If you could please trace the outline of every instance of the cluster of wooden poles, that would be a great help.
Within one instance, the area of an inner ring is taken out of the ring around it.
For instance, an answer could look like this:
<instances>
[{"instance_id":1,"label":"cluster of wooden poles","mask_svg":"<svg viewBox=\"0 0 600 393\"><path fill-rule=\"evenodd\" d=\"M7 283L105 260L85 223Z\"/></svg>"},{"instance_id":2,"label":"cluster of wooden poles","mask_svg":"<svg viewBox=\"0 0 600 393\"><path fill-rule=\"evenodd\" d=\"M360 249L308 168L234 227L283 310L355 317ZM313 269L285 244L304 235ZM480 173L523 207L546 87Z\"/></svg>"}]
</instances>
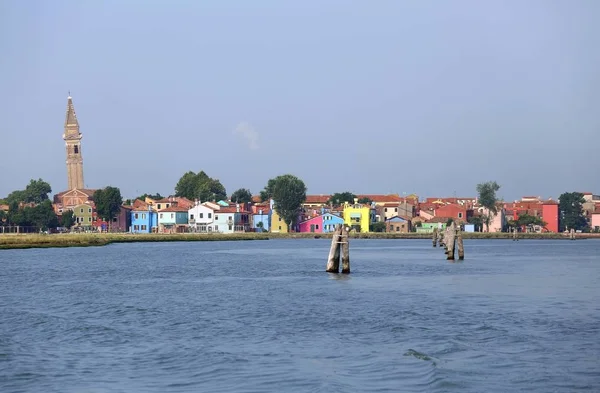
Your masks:
<instances>
[{"instance_id":1,"label":"cluster of wooden poles","mask_svg":"<svg viewBox=\"0 0 600 393\"><path fill-rule=\"evenodd\" d=\"M340 263L340 256L342 263L342 274L350 274L349 240L349 233L348 228L344 225L338 224L334 232L333 231L332 241L327 264L326 272L335 273L339 273Z\"/></svg>"},{"instance_id":2,"label":"cluster of wooden poles","mask_svg":"<svg viewBox=\"0 0 600 393\"><path fill-rule=\"evenodd\" d=\"M443 231L438 231L438 229L434 227L432 242L433 240L433 247L437 247L438 243L440 247L444 247L445 253L447 257L447 260L455 260L455 248L458 248L458 260L464 260L464 247L462 233L461 229L453 222Z\"/></svg>"}]
</instances>

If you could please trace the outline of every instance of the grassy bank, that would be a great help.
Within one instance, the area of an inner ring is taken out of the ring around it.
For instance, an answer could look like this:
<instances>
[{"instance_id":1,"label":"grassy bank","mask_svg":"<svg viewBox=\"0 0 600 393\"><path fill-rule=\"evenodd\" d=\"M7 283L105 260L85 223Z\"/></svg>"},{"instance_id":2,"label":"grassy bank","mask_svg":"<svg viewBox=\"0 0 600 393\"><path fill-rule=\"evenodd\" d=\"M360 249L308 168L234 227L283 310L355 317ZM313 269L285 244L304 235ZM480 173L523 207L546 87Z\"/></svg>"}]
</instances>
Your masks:
<instances>
[{"instance_id":1,"label":"grassy bank","mask_svg":"<svg viewBox=\"0 0 600 393\"><path fill-rule=\"evenodd\" d=\"M270 233L240 233L238 234L55 234L51 235L29 234L20 234L0 235L0 249L50 248L59 247L76 247L99 246L115 243L184 241L234 241L280 239L297 239L332 238L327 234L299 233L286 234ZM405 233L353 233L350 238L361 239L430 239L431 235L427 234ZM511 239L511 233L464 233L464 239ZM546 234L524 233L519 235L519 239L568 239L564 234ZM577 238L600 238L600 234L577 234Z\"/></svg>"}]
</instances>

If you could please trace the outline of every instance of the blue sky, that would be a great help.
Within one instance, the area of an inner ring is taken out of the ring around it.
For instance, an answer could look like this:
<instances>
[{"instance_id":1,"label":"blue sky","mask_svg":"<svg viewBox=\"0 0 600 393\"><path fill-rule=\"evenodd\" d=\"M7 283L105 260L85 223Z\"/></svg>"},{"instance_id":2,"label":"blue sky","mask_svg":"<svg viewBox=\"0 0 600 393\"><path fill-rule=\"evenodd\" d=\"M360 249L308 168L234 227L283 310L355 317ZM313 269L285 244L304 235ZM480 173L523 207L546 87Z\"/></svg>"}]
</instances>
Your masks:
<instances>
[{"instance_id":1,"label":"blue sky","mask_svg":"<svg viewBox=\"0 0 600 393\"><path fill-rule=\"evenodd\" d=\"M600 101L600 2L590 1L350 1L334 0L293 2L273 1L38 1L0 1L0 106L2 158L0 162L0 197L25 186L31 177L48 180L56 193L66 188L67 181L62 136L68 90L72 94L83 137L85 183L91 188L117 185L128 198L145 192L171 194L179 177L188 170L203 171L222 181L229 193L242 186L257 194L271 177L290 172L301 177L314 195L349 190L358 193L417 193L421 196L474 196L476 183L495 179L502 187L499 195L508 200L531 194L554 198L564 191L600 191L600 113L597 108Z\"/></svg>"}]
</instances>

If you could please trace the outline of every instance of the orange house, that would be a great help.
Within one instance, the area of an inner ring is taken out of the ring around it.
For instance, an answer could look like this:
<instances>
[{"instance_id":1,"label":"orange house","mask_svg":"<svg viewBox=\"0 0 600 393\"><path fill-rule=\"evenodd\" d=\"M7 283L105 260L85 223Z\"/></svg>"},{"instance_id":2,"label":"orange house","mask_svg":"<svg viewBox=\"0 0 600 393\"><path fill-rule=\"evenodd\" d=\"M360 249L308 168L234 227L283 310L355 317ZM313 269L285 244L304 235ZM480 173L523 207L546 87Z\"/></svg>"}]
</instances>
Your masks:
<instances>
[{"instance_id":1,"label":"orange house","mask_svg":"<svg viewBox=\"0 0 600 393\"><path fill-rule=\"evenodd\" d=\"M555 232L555 233L559 232L559 204L554 201L548 201L543 203L542 208L542 220L547 223L545 229L551 232Z\"/></svg>"}]
</instances>

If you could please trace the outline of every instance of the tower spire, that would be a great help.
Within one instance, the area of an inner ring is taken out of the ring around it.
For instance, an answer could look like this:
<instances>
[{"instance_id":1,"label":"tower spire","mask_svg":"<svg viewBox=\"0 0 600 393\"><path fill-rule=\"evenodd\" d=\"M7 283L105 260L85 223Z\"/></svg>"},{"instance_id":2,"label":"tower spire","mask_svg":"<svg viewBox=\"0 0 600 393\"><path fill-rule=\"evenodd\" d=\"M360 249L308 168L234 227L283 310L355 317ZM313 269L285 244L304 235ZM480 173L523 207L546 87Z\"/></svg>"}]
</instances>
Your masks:
<instances>
[{"instance_id":1,"label":"tower spire","mask_svg":"<svg viewBox=\"0 0 600 393\"><path fill-rule=\"evenodd\" d=\"M69 91L66 114L65 123L65 127L70 126L79 126L73 103L72 98Z\"/></svg>"}]
</instances>

